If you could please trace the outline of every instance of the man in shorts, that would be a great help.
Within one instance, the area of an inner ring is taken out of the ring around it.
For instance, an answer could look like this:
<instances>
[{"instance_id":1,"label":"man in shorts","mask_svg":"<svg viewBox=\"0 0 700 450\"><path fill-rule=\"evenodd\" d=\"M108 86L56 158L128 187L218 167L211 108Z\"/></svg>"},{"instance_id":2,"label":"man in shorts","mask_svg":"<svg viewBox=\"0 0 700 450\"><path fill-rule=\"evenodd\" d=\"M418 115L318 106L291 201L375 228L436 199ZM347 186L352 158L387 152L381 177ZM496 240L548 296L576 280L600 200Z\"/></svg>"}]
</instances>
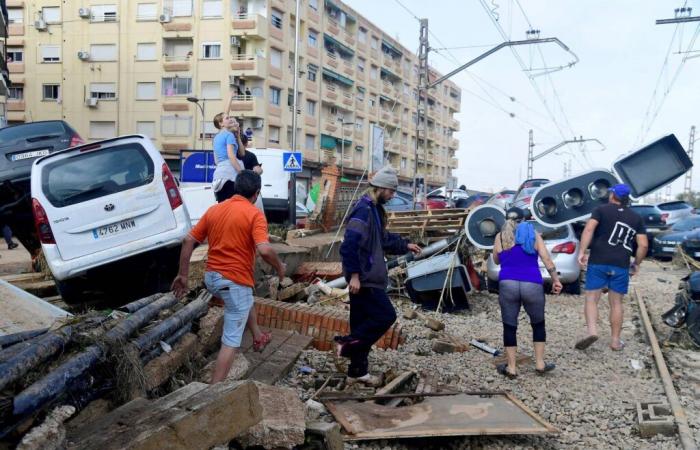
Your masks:
<instances>
[{"instance_id":1,"label":"man in shorts","mask_svg":"<svg viewBox=\"0 0 700 450\"><path fill-rule=\"evenodd\" d=\"M604 289L608 289L608 298L610 306L611 349L618 351L624 349L624 343L620 338L623 320L623 296L628 293L629 277L637 273L648 249L648 241L643 220L640 216L629 208L630 187L624 184L619 184L610 188L609 203L594 209L583 231L578 258L579 264L583 267L587 266L585 290L585 306L584 310L588 332L587 336L576 343L575 349L584 350L598 340L597 322L598 316L598 303ZM630 264L635 241L637 247L634 256L634 261ZM590 245L590 256L585 253Z\"/></svg>"},{"instance_id":2,"label":"man in shorts","mask_svg":"<svg viewBox=\"0 0 700 450\"><path fill-rule=\"evenodd\" d=\"M252 171L244 170L238 174L235 186L236 194L231 198L209 208L184 240L182 246L179 273L172 285L172 289L178 298L182 297L187 291L189 263L195 244L208 241L208 248L205 281L207 288L213 295L223 299L225 309L221 351L220 349L212 376L211 384L224 380L227 376L239 350L244 329L253 303L254 271L256 250L265 261L277 270L280 281L284 278L286 268L269 243L267 222L261 211L253 205L260 194L261 184L260 176Z\"/></svg>"}]
</instances>

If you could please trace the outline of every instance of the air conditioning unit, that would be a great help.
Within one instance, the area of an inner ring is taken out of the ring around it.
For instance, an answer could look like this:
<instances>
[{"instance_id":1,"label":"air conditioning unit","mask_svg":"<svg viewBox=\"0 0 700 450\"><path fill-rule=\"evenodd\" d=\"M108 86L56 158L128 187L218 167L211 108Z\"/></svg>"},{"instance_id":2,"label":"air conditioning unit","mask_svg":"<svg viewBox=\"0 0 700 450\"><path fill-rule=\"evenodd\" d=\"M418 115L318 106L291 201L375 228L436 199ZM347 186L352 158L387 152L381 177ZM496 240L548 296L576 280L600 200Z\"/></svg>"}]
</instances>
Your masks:
<instances>
[{"instance_id":1,"label":"air conditioning unit","mask_svg":"<svg viewBox=\"0 0 700 450\"><path fill-rule=\"evenodd\" d=\"M264 121L264 120L260 118L258 119L254 119L252 122L252 128L256 129L260 129L263 127Z\"/></svg>"},{"instance_id":2,"label":"air conditioning unit","mask_svg":"<svg viewBox=\"0 0 700 450\"><path fill-rule=\"evenodd\" d=\"M86 106L93 108L97 107L98 103L98 99L96 98L87 98L85 102Z\"/></svg>"},{"instance_id":3,"label":"air conditioning unit","mask_svg":"<svg viewBox=\"0 0 700 450\"><path fill-rule=\"evenodd\" d=\"M90 16L90 9L85 7L81 8L80 7L78 13L81 18L89 18Z\"/></svg>"},{"instance_id":4,"label":"air conditioning unit","mask_svg":"<svg viewBox=\"0 0 700 450\"><path fill-rule=\"evenodd\" d=\"M37 19L34 24L35 28L39 31L43 31L47 30L47 24L44 19Z\"/></svg>"},{"instance_id":5,"label":"air conditioning unit","mask_svg":"<svg viewBox=\"0 0 700 450\"><path fill-rule=\"evenodd\" d=\"M240 47L241 43L239 37L235 36L231 36L230 39L230 45L236 47Z\"/></svg>"},{"instance_id":6,"label":"air conditioning unit","mask_svg":"<svg viewBox=\"0 0 700 450\"><path fill-rule=\"evenodd\" d=\"M89 52L85 51L79 51L77 54L77 55L79 59L84 61L89 60L90 56Z\"/></svg>"},{"instance_id":7,"label":"air conditioning unit","mask_svg":"<svg viewBox=\"0 0 700 450\"><path fill-rule=\"evenodd\" d=\"M159 22L162 23L167 23L171 22L171 15L167 13L164 13L159 16Z\"/></svg>"}]
</instances>

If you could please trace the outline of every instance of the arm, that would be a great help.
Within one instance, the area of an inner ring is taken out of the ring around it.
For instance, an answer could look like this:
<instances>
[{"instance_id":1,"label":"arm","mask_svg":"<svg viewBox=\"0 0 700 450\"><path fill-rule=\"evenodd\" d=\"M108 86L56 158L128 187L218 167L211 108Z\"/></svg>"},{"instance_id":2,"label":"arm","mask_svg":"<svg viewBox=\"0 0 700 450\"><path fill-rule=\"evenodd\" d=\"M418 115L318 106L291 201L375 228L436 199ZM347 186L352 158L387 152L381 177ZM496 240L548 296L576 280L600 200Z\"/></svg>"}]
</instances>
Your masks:
<instances>
[{"instance_id":1,"label":"arm","mask_svg":"<svg viewBox=\"0 0 700 450\"><path fill-rule=\"evenodd\" d=\"M269 264L277 271L280 282L281 283L285 276L286 269L286 265L280 260L276 252L269 243L263 243L257 245L257 251L263 260Z\"/></svg>"},{"instance_id":2,"label":"arm","mask_svg":"<svg viewBox=\"0 0 700 450\"><path fill-rule=\"evenodd\" d=\"M595 230L598 225L598 220L592 218L587 221L585 228L582 233L579 251L578 260L579 263L582 267L586 265L588 260L588 256L586 253L592 241Z\"/></svg>"},{"instance_id":3,"label":"arm","mask_svg":"<svg viewBox=\"0 0 700 450\"><path fill-rule=\"evenodd\" d=\"M237 95L235 91L232 88L230 95L229 100L227 103L225 113L225 117L228 117L230 113L231 107L232 102L235 95Z\"/></svg>"},{"instance_id":4,"label":"arm","mask_svg":"<svg viewBox=\"0 0 700 450\"><path fill-rule=\"evenodd\" d=\"M178 299L183 297L186 293L188 289L188 282L189 266L194 247L197 242L190 234L182 242L179 264L179 269L178 274L171 286L171 289Z\"/></svg>"},{"instance_id":5,"label":"arm","mask_svg":"<svg viewBox=\"0 0 700 450\"><path fill-rule=\"evenodd\" d=\"M262 167L261 165L257 165L253 167L253 171L259 175L262 175L263 171Z\"/></svg>"},{"instance_id":6,"label":"arm","mask_svg":"<svg viewBox=\"0 0 700 450\"><path fill-rule=\"evenodd\" d=\"M535 247L541 260L542 260L544 264L546 269L550 275L552 280L552 289L555 294L557 294L561 292L563 286L562 285L559 278L556 267L548 251L540 234L537 232Z\"/></svg>"},{"instance_id":7,"label":"arm","mask_svg":"<svg viewBox=\"0 0 700 450\"><path fill-rule=\"evenodd\" d=\"M631 268L630 274L635 275L638 271L639 267L646 256L648 249L648 238L646 234L637 234L635 238L637 244L637 248L634 261Z\"/></svg>"},{"instance_id":8,"label":"arm","mask_svg":"<svg viewBox=\"0 0 700 450\"><path fill-rule=\"evenodd\" d=\"M403 238L397 234L389 232L385 230L383 232L382 247L385 252L389 254L399 255L403 255L409 251L409 241Z\"/></svg>"},{"instance_id":9,"label":"arm","mask_svg":"<svg viewBox=\"0 0 700 450\"><path fill-rule=\"evenodd\" d=\"M500 233L497 233L496 237L495 235L494 246L492 252L492 258L493 260L496 265L500 265L500 256L499 256L502 251L502 246L500 237Z\"/></svg>"},{"instance_id":10,"label":"arm","mask_svg":"<svg viewBox=\"0 0 700 450\"><path fill-rule=\"evenodd\" d=\"M368 208L362 208L353 212L347 224L346 229L342 243L340 247L340 253L342 260L343 269L347 277L349 277L349 289L352 294L357 293L360 288L360 283L359 276L361 269L361 264L359 250L361 245L367 239L369 230L368 217Z\"/></svg>"},{"instance_id":11,"label":"arm","mask_svg":"<svg viewBox=\"0 0 700 450\"><path fill-rule=\"evenodd\" d=\"M230 162L236 171L238 172L242 171L237 158L236 157L236 153L234 149L234 145L232 144L227 144L227 154Z\"/></svg>"}]
</instances>

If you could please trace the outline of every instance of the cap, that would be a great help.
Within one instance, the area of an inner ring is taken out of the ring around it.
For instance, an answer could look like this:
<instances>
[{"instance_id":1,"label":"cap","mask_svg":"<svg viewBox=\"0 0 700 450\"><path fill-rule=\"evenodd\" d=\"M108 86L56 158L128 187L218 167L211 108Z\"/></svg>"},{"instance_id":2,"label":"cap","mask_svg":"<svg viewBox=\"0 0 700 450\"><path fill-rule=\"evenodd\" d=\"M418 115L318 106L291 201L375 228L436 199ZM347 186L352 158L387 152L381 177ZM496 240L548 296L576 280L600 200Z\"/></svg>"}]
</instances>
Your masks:
<instances>
[{"instance_id":1,"label":"cap","mask_svg":"<svg viewBox=\"0 0 700 450\"><path fill-rule=\"evenodd\" d=\"M513 220L520 221L524 219L524 213L522 209L517 207L510 207L506 212L506 218L509 220Z\"/></svg>"},{"instance_id":2,"label":"cap","mask_svg":"<svg viewBox=\"0 0 700 450\"><path fill-rule=\"evenodd\" d=\"M371 186L396 190L398 186L398 178L396 170L390 166L385 166L375 173L375 174L369 182Z\"/></svg>"},{"instance_id":3,"label":"cap","mask_svg":"<svg viewBox=\"0 0 700 450\"><path fill-rule=\"evenodd\" d=\"M610 188L610 192L614 193L616 197L621 198L625 198L629 196L631 192L631 190L629 186L625 184L618 184L616 185L615 185Z\"/></svg>"}]
</instances>

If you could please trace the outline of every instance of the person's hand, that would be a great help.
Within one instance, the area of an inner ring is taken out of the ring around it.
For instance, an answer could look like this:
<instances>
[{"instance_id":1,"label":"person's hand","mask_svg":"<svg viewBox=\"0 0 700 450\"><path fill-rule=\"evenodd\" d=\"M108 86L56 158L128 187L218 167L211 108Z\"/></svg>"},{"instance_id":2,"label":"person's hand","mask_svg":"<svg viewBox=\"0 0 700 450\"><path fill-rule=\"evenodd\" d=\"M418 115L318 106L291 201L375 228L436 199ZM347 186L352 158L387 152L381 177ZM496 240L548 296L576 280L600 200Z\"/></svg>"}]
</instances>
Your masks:
<instances>
[{"instance_id":1,"label":"person's hand","mask_svg":"<svg viewBox=\"0 0 700 450\"><path fill-rule=\"evenodd\" d=\"M639 266L635 263L634 262L630 265L629 272L630 276L635 276L639 271Z\"/></svg>"},{"instance_id":2,"label":"person's hand","mask_svg":"<svg viewBox=\"0 0 700 450\"><path fill-rule=\"evenodd\" d=\"M578 262L581 267L581 268L585 268L587 266L589 257L588 254L583 253L585 252L580 252L578 256Z\"/></svg>"},{"instance_id":3,"label":"person's hand","mask_svg":"<svg viewBox=\"0 0 700 450\"><path fill-rule=\"evenodd\" d=\"M359 293L361 285L360 282L359 278L359 274L353 274L351 277L349 284L349 291L350 293L355 294Z\"/></svg>"},{"instance_id":4,"label":"person's hand","mask_svg":"<svg viewBox=\"0 0 700 450\"><path fill-rule=\"evenodd\" d=\"M407 246L408 250L412 252L413 254L417 255L421 253L422 251L422 249L417 244L409 243Z\"/></svg>"},{"instance_id":5,"label":"person's hand","mask_svg":"<svg viewBox=\"0 0 700 450\"><path fill-rule=\"evenodd\" d=\"M553 282L552 287L552 293L555 294L560 294L563 288L563 287L562 283L558 280L557 280Z\"/></svg>"},{"instance_id":6,"label":"person's hand","mask_svg":"<svg viewBox=\"0 0 700 450\"><path fill-rule=\"evenodd\" d=\"M177 299L181 299L188 291L188 276L180 274L174 280L171 286L171 289Z\"/></svg>"}]
</instances>

